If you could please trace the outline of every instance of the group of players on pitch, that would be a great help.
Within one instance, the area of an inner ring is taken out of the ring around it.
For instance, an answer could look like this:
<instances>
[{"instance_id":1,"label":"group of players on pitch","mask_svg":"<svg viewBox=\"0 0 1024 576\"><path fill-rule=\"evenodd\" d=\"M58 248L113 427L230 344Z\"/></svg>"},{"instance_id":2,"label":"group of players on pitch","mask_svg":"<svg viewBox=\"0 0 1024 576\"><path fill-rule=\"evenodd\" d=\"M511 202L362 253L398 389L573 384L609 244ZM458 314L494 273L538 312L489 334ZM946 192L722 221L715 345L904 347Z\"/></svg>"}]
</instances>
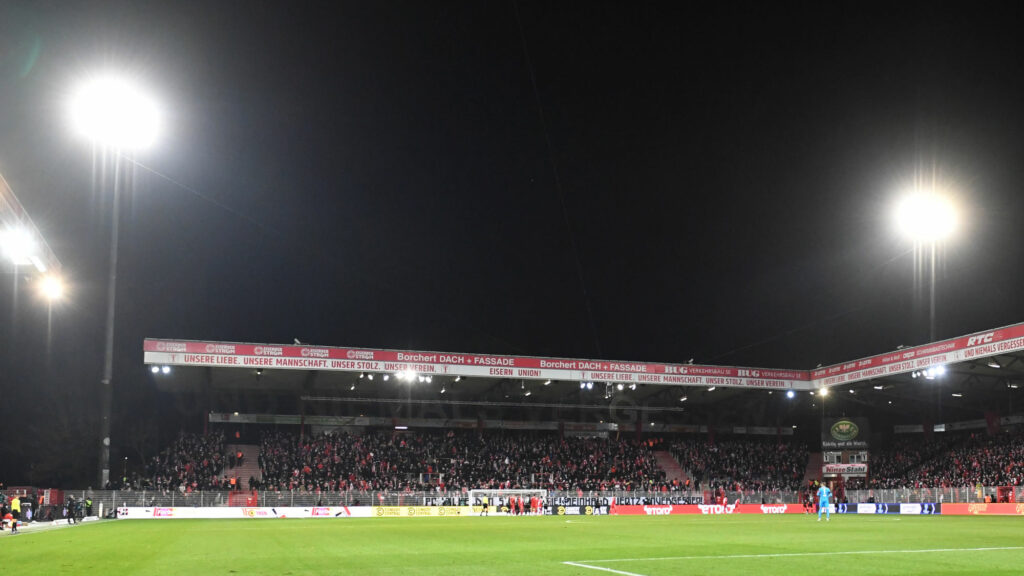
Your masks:
<instances>
[{"instance_id":1,"label":"group of players on pitch","mask_svg":"<svg viewBox=\"0 0 1024 576\"><path fill-rule=\"evenodd\" d=\"M504 511L508 515L538 515L542 514L542 510L543 502L541 498L535 497L526 498L521 496L509 496L504 508L499 499L495 498L495 511ZM488 497L481 497L481 509L480 516L489 516L489 511L490 505Z\"/></svg>"}]
</instances>

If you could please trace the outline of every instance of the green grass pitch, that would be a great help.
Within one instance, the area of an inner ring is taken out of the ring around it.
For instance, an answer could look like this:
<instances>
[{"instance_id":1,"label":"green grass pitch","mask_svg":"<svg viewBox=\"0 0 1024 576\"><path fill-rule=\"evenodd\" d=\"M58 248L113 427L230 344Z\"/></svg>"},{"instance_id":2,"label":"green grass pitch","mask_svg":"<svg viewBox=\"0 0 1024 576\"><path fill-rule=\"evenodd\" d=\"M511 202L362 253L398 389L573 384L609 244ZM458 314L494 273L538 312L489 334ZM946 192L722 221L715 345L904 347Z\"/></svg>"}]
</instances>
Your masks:
<instances>
[{"instance_id":1,"label":"green grass pitch","mask_svg":"<svg viewBox=\"0 0 1024 576\"><path fill-rule=\"evenodd\" d=\"M288 576L314 574L489 575L506 574L608 576L729 575L784 576L836 574L849 575L1024 575L1024 517L833 516L831 522L817 522L815 516L734 516L437 518L174 520L109 521L0 538L0 549L6 574L173 575L207 576L236 574Z\"/></svg>"}]
</instances>

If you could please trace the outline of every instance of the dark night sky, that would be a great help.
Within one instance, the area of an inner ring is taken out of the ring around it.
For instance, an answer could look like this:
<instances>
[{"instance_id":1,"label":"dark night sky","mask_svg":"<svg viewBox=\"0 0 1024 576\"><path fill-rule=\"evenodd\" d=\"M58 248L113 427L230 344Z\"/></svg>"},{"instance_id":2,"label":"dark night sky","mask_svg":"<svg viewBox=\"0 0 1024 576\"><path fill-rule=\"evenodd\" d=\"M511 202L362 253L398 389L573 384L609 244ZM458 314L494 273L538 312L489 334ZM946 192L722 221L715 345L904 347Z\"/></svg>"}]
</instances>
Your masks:
<instances>
[{"instance_id":1,"label":"dark night sky","mask_svg":"<svg viewBox=\"0 0 1024 576\"><path fill-rule=\"evenodd\" d=\"M908 245L892 232L890 205L917 175L937 173L968 210L964 231L943 253L936 328L940 338L1024 320L1024 243L1017 224L1024 211L1024 65L1021 6L878 4L718 6L701 10L687 3L521 3L503 2L391 2L325 3L182 2L0 3L0 169L62 260L74 287L70 302L55 312L50 356L46 354L45 315L26 293L0 317L2 388L37 391L42 374L95 383L100 371L110 200L93 186L91 149L69 132L63 103L76 80L97 69L121 69L155 92L165 111L166 131L138 161L184 186L138 168L123 220L118 301L116 381L145 383L140 342L145 337L288 343L295 337L317 344L686 362L807 369L927 340L927 321L915 296ZM14 301L10 274L0 297Z\"/></svg>"}]
</instances>

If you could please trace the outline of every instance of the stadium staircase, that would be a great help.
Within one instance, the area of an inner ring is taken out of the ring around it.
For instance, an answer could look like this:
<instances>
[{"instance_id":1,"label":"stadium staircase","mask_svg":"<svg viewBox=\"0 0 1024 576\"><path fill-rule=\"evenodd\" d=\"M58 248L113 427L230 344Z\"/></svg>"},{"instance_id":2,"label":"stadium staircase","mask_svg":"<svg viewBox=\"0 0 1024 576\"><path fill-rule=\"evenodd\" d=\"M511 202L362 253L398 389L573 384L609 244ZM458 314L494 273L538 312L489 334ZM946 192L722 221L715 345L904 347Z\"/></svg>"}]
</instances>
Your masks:
<instances>
[{"instance_id":1,"label":"stadium staircase","mask_svg":"<svg viewBox=\"0 0 1024 576\"><path fill-rule=\"evenodd\" d=\"M258 458L259 452L259 446L255 445L241 444L231 444L226 446L226 453L236 453L240 451L243 453L243 460L242 465L226 470L225 473L229 476L236 476L239 480L241 489L247 489L250 477L255 477L258 481L262 479Z\"/></svg>"},{"instance_id":2,"label":"stadium staircase","mask_svg":"<svg viewBox=\"0 0 1024 576\"><path fill-rule=\"evenodd\" d=\"M666 474L666 480L670 482L677 479L681 484L685 484L687 476L674 456L669 451L661 450L653 452L658 465Z\"/></svg>"},{"instance_id":3,"label":"stadium staircase","mask_svg":"<svg viewBox=\"0 0 1024 576\"><path fill-rule=\"evenodd\" d=\"M823 453L810 453L802 485L806 486L807 482L811 480L821 480L822 476L823 457Z\"/></svg>"}]
</instances>

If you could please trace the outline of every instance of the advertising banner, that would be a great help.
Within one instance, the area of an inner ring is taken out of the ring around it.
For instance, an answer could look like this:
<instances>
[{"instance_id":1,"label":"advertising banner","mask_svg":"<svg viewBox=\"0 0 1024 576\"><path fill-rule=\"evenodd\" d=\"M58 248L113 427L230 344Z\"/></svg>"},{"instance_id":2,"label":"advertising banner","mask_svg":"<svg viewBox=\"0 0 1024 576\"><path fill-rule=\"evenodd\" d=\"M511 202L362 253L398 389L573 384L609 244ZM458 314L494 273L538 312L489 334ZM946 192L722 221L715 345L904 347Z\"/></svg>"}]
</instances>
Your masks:
<instances>
[{"instance_id":1,"label":"advertising banner","mask_svg":"<svg viewBox=\"0 0 1024 576\"><path fill-rule=\"evenodd\" d=\"M564 516L583 515L587 516L596 515L609 515L609 506L601 505L603 506L547 506L545 510L546 515L553 515Z\"/></svg>"},{"instance_id":2,"label":"advertising banner","mask_svg":"<svg viewBox=\"0 0 1024 576\"><path fill-rule=\"evenodd\" d=\"M957 363L980 358L1008 353L1024 349L1024 322L1005 327L895 351L813 370L810 376L816 387L829 386L866 380L873 378L925 369L931 366Z\"/></svg>"},{"instance_id":3,"label":"advertising banner","mask_svg":"<svg viewBox=\"0 0 1024 576\"><path fill-rule=\"evenodd\" d=\"M474 508L479 514L479 507L461 506L384 506L380 507L372 507L372 516L377 517L432 517L455 516L468 516L474 514Z\"/></svg>"},{"instance_id":4,"label":"advertising banner","mask_svg":"<svg viewBox=\"0 0 1024 576\"><path fill-rule=\"evenodd\" d=\"M941 505L937 503L904 503L899 505L899 513L906 515L932 515L941 513Z\"/></svg>"},{"instance_id":5,"label":"advertising banner","mask_svg":"<svg viewBox=\"0 0 1024 576\"><path fill-rule=\"evenodd\" d=\"M941 509L941 513L945 515L1024 515L1024 503L944 503Z\"/></svg>"},{"instance_id":6,"label":"advertising banner","mask_svg":"<svg viewBox=\"0 0 1024 576\"><path fill-rule=\"evenodd\" d=\"M823 474L828 475L861 476L866 476L868 471L868 465L865 463L859 463L855 464L825 464L823 467Z\"/></svg>"},{"instance_id":7,"label":"advertising banner","mask_svg":"<svg viewBox=\"0 0 1024 576\"><path fill-rule=\"evenodd\" d=\"M568 380L670 385L725 386L770 389L811 389L808 371L679 364L471 354L294 345L278 345L145 339L144 344L144 362L148 364L193 366L392 373L401 373L428 376L498 377L531 380Z\"/></svg>"},{"instance_id":8,"label":"advertising banner","mask_svg":"<svg viewBox=\"0 0 1024 576\"><path fill-rule=\"evenodd\" d=\"M865 418L828 418L823 421L821 436L823 449L868 449L868 439L870 435L869 421Z\"/></svg>"},{"instance_id":9,"label":"advertising banner","mask_svg":"<svg viewBox=\"0 0 1024 576\"><path fill-rule=\"evenodd\" d=\"M752 514L793 514L804 513L803 504L744 504L702 505L617 505L612 507L611 513L617 515L644 515L651 516L687 514L691 515Z\"/></svg>"},{"instance_id":10,"label":"advertising banner","mask_svg":"<svg viewBox=\"0 0 1024 576\"><path fill-rule=\"evenodd\" d=\"M180 518L199 519L276 518L338 518L371 517L371 507L118 507L117 512L117 519L171 519Z\"/></svg>"}]
</instances>

